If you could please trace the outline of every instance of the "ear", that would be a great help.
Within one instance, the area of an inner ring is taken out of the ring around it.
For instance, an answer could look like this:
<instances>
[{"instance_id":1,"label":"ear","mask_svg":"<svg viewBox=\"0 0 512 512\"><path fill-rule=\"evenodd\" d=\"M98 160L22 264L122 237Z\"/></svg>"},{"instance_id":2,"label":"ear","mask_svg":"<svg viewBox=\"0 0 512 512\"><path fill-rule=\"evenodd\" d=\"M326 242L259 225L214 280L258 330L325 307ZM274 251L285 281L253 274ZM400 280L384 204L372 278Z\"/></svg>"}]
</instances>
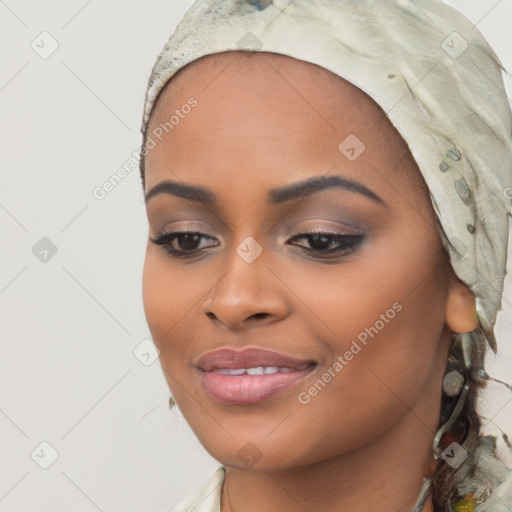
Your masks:
<instances>
[{"instance_id":1,"label":"ear","mask_svg":"<svg viewBox=\"0 0 512 512\"><path fill-rule=\"evenodd\" d=\"M452 272L446 309L446 322L449 329L455 333L460 333L471 332L479 327L476 309L476 304L474 296L465 284Z\"/></svg>"}]
</instances>

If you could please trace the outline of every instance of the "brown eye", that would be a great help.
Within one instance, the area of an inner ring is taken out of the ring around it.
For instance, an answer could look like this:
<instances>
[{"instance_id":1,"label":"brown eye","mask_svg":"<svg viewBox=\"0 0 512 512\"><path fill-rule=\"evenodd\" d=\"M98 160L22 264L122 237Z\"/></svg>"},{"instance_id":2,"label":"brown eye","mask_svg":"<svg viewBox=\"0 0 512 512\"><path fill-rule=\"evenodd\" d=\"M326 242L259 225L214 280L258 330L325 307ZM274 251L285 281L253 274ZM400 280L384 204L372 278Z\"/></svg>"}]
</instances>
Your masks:
<instances>
[{"instance_id":1,"label":"brown eye","mask_svg":"<svg viewBox=\"0 0 512 512\"><path fill-rule=\"evenodd\" d=\"M203 233L195 231L176 231L161 234L151 241L156 244L163 247L166 252L172 256L185 258L197 255L205 250L205 247L199 247L202 240L211 240L216 241L215 239ZM219 245L217 243L206 246L209 247Z\"/></svg>"},{"instance_id":2,"label":"brown eye","mask_svg":"<svg viewBox=\"0 0 512 512\"><path fill-rule=\"evenodd\" d=\"M196 249L200 241L200 235L193 233L179 233L173 240L177 242L178 248L186 250L192 250Z\"/></svg>"},{"instance_id":3,"label":"brown eye","mask_svg":"<svg viewBox=\"0 0 512 512\"><path fill-rule=\"evenodd\" d=\"M327 255L343 253L342 252L354 250L365 238L363 234L350 234L332 233L319 231L315 231L310 233L302 233L292 238L291 241L303 239L307 239L309 247L298 244L307 252Z\"/></svg>"}]
</instances>

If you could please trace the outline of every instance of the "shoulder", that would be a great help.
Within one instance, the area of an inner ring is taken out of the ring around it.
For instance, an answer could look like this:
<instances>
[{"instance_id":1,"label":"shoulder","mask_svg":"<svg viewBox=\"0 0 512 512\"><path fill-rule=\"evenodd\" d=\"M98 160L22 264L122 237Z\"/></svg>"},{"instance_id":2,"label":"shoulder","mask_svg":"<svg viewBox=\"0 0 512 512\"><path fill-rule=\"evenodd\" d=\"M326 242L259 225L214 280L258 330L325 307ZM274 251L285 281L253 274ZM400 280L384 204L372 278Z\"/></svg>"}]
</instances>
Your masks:
<instances>
[{"instance_id":1,"label":"shoulder","mask_svg":"<svg viewBox=\"0 0 512 512\"><path fill-rule=\"evenodd\" d=\"M220 465L216 470L208 479L195 486L187 495L176 504L167 511L169 512L220 512L220 503L223 483L225 478L225 467Z\"/></svg>"},{"instance_id":2,"label":"shoulder","mask_svg":"<svg viewBox=\"0 0 512 512\"><path fill-rule=\"evenodd\" d=\"M510 512L512 503L512 471L509 470L507 475L505 477L491 492L489 497L483 502L475 508L475 512Z\"/></svg>"},{"instance_id":3,"label":"shoulder","mask_svg":"<svg viewBox=\"0 0 512 512\"><path fill-rule=\"evenodd\" d=\"M476 463L468 466L468 471L459 488L460 495L465 496L467 501L472 502L474 508L468 509L477 512L510 512L512 501L512 471L496 456L496 440L494 436L489 435L480 437L478 446L472 455ZM462 499L460 505L466 502Z\"/></svg>"}]
</instances>

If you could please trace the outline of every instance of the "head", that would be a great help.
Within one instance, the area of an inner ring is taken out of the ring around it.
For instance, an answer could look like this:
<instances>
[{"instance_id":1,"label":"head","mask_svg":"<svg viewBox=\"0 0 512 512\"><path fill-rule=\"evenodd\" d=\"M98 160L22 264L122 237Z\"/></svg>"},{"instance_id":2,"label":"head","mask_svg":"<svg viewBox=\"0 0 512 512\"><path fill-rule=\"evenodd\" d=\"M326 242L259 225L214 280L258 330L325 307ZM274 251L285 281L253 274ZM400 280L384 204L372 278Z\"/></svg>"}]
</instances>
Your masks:
<instances>
[{"instance_id":1,"label":"head","mask_svg":"<svg viewBox=\"0 0 512 512\"><path fill-rule=\"evenodd\" d=\"M152 112L147 132L151 133L176 113L180 119L147 154L144 163L145 194L167 181L209 189L200 202L187 194L155 193L146 201L149 235L143 275L143 296L145 313L167 383L180 410L207 451L224 464L243 468L239 451L250 442L262 453L257 468L269 470L302 466L347 453L391 432L401 421L421 421L426 438L432 438L439 420L441 385L453 334L477 329L474 296L455 274L442 242L428 190L409 148L380 107L358 87L321 67L283 55L268 53L227 52L204 57L183 69L164 87ZM197 360L208 352L222 347L268 349L314 362L314 369L301 383L270 398L248 405L220 403L205 390ZM313 193L294 195L292 185L324 177ZM180 236L163 245L152 242L170 231L200 232L200 236ZM192 96L197 104L179 117ZM257 257L249 263L241 248ZM355 151L347 152L346 137Z\"/></svg>"}]
</instances>

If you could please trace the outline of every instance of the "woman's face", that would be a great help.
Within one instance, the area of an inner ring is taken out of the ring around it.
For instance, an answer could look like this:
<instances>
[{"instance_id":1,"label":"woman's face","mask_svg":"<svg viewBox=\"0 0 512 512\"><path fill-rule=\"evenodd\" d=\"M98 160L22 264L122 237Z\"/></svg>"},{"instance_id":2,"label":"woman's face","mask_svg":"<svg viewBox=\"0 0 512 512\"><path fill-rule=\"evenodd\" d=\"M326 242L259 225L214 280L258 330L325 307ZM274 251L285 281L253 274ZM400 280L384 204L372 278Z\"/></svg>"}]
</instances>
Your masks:
<instances>
[{"instance_id":1,"label":"woman's face","mask_svg":"<svg viewBox=\"0 0 512 512\"><path fill-rule=\"evenodd\" d=\"M288 468L317 462L370 444L405 421L413 422L423 435L432 440L438 420L443 372L449 345L449 303L458 286L439 237L429 196L407 147L381 110L358 88L322 68L281 55L231 52L207 57L173 79L160 98L149 125L150 149L145 162L145 185L149 235L143 277L143 296L146 317L172 396L198 438L213 457L231 467L271 469ZM222 375L224 367L259 367L258 360L219 359L213 366L201 368L200 357L223 347L238 351L248 348L266 349L309 364L303 371L293 362L259 359L262 366L276 366L263 375ZM150 240L174 231L201 234L168 238L165 246ZM191 194L184 186L202 187L207 192ZM305 191L297 187L310 179L314 185Z\"/></svg>"}]
</instances>

